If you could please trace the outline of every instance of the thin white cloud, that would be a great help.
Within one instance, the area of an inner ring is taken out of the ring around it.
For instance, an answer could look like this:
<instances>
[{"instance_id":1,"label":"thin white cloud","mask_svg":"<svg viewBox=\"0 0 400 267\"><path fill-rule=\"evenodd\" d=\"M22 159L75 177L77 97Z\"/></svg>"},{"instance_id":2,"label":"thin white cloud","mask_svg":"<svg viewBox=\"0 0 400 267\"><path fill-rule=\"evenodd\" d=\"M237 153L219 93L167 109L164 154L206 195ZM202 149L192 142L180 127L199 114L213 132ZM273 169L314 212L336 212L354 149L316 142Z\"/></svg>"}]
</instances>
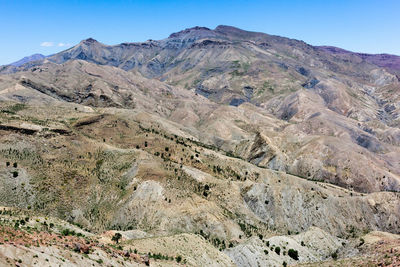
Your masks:
<instances>
[{"instance_id":1,"label":"thin white cloud","mask_svg":"<svg viewBox=\"0 0 400 267\"><path fill-rule=\"evenodd\" d=\"M71 44L67 43L58 43L58 47L62 47L71 46Z\"/></svg>"},{"instance_id":2,"label":"thin white cloud","mask_svg":"<svg viewBox=\"0 0 400 267\"><path fill-rule=\"evenodd\" d=\"M54 43L52 42L42 42L40 45L40 46L45 47L50 47L54 46Z\"/></svg>"}]
</instances>

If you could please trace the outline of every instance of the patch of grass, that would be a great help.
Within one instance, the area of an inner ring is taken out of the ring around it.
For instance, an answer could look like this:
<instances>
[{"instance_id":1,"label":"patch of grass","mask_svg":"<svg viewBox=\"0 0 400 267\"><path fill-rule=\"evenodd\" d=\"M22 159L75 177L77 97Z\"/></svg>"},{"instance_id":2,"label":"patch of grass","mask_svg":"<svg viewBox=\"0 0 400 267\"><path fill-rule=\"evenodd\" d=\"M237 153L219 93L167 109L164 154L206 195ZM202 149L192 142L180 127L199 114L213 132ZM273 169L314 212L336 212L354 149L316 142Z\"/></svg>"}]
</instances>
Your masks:
<instances>
[{"instance_id":1,"label":"patch of grass","mask_svg":"<svg viewBox=\"0 0 400 267\"><path fill-rule=\"evenodd\" d=\"M27 105L18 103L13 105L9 107L8 107L5 109L1 110L2 113L12 114L13 115L22 110L26 108L26 106Z\"/></svg>"}]
</instances>

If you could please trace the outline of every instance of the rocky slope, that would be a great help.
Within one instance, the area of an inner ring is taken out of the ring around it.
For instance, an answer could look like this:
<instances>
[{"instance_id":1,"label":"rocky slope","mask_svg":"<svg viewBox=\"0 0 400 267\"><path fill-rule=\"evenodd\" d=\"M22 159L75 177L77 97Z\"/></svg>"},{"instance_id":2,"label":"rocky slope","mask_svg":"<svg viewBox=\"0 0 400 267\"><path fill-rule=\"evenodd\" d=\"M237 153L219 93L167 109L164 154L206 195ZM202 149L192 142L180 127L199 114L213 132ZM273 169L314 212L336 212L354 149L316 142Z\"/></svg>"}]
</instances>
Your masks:
<instances>
[{"instance_id":1,"label":"rocky slope","mask_svg":"<svg viewBox=\"0 0 400 267\"><path fill-rule=\"evenodd\" d=\"M399 234L400 198L400 174L399 83L394 70L354 53L338 53L331 49L310 46L300 41L219 25L215 30L197 27L172 34L164 40L110 46L88 39L67 50L40 61L31 62L19 67L7 66L2 68L0 78L0 180L4 186L0 190L0 203L5 206L29 209L76 224L88 233L110 241L109 230L122 232L124 246L145 253L167 255L174 261L155 261L155 265L166 266L177 263L174 257L181 256L179 263L194 266L237 266L318 264L322 261L367 259L369 249L360 244L360 239L373 230ZM6 247L3 255L30 255L34 252ZM62 255L63 251L58 248L51 253ZM395 234L390 244L397 242ZM71 264L80 264L71 258Z\"/></svg>"}]
</instances>

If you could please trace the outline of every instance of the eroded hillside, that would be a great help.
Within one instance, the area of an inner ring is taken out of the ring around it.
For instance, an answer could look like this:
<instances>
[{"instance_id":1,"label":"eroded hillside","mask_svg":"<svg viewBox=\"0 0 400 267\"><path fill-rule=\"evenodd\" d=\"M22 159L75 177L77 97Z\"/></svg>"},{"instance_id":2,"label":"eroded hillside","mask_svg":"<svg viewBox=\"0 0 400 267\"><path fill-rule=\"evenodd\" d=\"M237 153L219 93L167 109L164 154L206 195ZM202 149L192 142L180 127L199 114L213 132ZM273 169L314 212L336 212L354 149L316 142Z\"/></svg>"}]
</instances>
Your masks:
<instances>
[{"instance_id":1,"label":"eroded hillside","mask_svg":"<svg viewBox=\"0 0 400 267\"><path fill-rule=\"evenodd\" d=\"M400 208L400 175L399 82L396 73L363 59L360 55L348 53L338 55L329 50L310 46L300 41L220 26L213 30L197 27L173 34L165 40L107 46L89 38L70 49L40 61L28 62L24 66L3 66L0 77L0 178L3 185L0 189L0 203L5 206L21 208L24 212L35 212L73 223L86 232L99 238L110 230L122 232L124 249L139 250L138 259L149 253L170 256L172 261L152 258L152 265L186 264L192 266L237 266L317 264L325 260L327 264L371 261L369 253L377 248L377 262L381 262L381 257L391 247L388 259L396 261ZM6 241L0 248L2 257L10 259L9 245ZM27 231L23 226L10 224L17 231ZM142 264L139 260L133 260L131 264ZM58 248L56 254L64 253Z\"/></svg>"}]
</instances>

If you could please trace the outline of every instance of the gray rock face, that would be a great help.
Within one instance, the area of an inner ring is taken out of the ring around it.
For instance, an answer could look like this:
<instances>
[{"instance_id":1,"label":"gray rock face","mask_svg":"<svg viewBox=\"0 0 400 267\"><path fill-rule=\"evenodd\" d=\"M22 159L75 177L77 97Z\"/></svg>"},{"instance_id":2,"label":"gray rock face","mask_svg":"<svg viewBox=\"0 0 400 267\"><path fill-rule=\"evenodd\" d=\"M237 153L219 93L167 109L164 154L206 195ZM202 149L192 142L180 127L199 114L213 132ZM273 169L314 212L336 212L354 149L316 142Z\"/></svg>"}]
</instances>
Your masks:
<instances>
[{"instance_id":1,"label":"gray rock face","mask_svg":"<svg viewBox=\"0 0 400 267\"><path fill-rule=\"evenodd\" d=\"M266 184L255 184L245 193L244 199L249 208L272 229L279 228L284 228L294 232L300 232L305 230L312 226L315 226L336 235L345 236L349 225L356 225L360 229L388 229L396 225L397 218L396 217L400 208L400 203L397 195L390 196L384 193L377 193L367 196L355 195L337 189L335 194L328 193L324 187L313 187L312 185L288 184L285 180L281 180L282 186L269 186ZM384 212L375 210L381 201L391 203L391 209ZM397 226L396 232L400 230L399 226ZM302 192L308 192L306 195Z\"/></svg>"},{"instance_id":2,"label":"gray rock face","mask_svg":"<svg viewBox=\"0 0 400 267\"><path fill-rule=\"evenodd\" d=\"M238 266L282 266L283 262L289 264L293 264L305 262L318 262L327 258L338 249L342 247L341 240L332 236L319 228L313 227L301 234L292 236L275 236L264 240L254 237L243 243L231 249L228 249L224 251L235 263ZM289 248L297 251L299 256L297 260L290 257L288 254ZM279 255L274 249L279 247Z\"/></svg>"}]
</instances>

